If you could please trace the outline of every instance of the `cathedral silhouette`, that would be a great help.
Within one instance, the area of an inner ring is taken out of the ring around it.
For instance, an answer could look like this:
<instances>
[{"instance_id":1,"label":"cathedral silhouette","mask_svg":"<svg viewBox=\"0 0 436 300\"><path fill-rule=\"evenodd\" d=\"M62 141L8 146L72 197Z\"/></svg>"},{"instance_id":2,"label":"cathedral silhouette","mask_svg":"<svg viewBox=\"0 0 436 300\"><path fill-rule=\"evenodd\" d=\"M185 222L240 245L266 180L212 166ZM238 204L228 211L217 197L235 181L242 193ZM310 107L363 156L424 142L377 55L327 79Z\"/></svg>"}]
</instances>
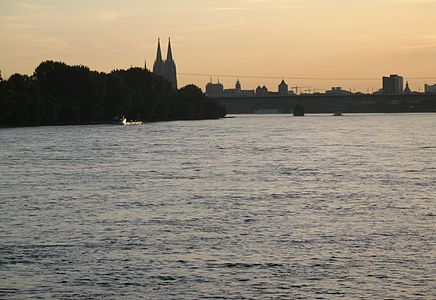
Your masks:
<instances>
[{"instance_id":1,"label":"cathedral silhouette","mask_svg":"<svg viewBox=\"0 0 436 300\"><path fill-rule=\"evenodd\" d=\"M168 45L167 56L166 60L162 60L162 56L160 43L160 39L158 39L158 42L156 59L153 66L153 73L161 76L167 79L171 84L172 88L177 89L177 77L175 61L173 59L170 38L168 41Z\"/></svg>"}]
</instances>

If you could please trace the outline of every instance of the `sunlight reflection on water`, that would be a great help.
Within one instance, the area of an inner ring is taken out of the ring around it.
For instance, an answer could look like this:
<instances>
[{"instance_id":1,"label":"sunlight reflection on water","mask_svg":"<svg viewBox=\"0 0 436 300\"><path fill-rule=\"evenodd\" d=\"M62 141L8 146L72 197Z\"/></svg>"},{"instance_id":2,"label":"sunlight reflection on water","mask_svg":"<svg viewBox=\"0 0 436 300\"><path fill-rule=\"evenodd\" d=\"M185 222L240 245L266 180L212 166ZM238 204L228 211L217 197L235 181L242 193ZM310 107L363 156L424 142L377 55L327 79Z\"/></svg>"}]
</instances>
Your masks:
<instances>
[{"instance_id":1,"label":"sunlight reflection on water","mask_svg":"<svg viewBox=\"0 0 436 300\"><path fill-rule=\"evenodd\" d=\"M0 240L0 298L120 298L187 299L212 298L241 299L341 297L354 298L436 298L436 221L435 189L436 183L436 119L434 114L350 115L340 118L322 115L293 118L289 116L241 116L224 120L146 124L142 126L75 126L1 129L0 178L1 199Z\"/></svg>"}]
</instances>

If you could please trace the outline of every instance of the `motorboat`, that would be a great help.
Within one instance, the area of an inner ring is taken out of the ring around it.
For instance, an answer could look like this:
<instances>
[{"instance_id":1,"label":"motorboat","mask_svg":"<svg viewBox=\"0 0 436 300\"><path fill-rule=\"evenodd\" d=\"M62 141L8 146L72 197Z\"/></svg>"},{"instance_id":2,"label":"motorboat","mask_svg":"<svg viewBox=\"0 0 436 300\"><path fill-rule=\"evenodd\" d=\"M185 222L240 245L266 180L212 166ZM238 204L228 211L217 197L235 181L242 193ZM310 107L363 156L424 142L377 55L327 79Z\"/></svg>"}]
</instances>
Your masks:
<instances>
[{"instance_id":1,"label":"motorboat","mask_svg":"<svg viewBox=\"0 0 436 300\"><path fill-rule=\"evenodd\" d=\"M127 125L127 119L126 117L121 115L122 116L117 116L112 119L111 124L114 125Z\"/></svg>"},{"instance_id":2,"label":"motorboat","mask_svg":"<svg viewBox=\"0 0 436 300\"><path fill-rule=\"evenodd\" d=\"M141 121L128 121L126 117L122 115L121 116L117 116L112 119L111 124L114 125L140 125L145 124Z\"/></svg>"}]
</instances>

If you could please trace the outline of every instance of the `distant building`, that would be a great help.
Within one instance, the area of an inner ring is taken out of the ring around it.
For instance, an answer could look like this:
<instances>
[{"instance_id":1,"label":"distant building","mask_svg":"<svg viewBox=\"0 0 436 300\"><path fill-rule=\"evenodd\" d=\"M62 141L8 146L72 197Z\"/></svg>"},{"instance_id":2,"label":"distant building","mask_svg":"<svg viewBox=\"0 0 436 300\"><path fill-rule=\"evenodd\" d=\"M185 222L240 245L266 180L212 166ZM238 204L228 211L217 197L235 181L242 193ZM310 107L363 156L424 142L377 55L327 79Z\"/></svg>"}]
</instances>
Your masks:
<instances>
[{"instance_id":1,"label":"distant building","mask_svg":"<svg viewBox=\"0 0 436 300\"><path fill-rule=\"evenodd\" d=\"M255 95L255 91L253 90L241 90L241 96L253 96Z\"/></svg>"},{"instance_id":2,"label":"distant building","mask_svg":"<svg viewBox=\"0 0 436 300\"><path fill-rule=\"evenodd\" d=\"M238 78L235 84L235 88L225 89L221 83L217 83L209 82L206 86L206 96L213 97L238 97L261 96L294 96L296 95L288 86L283 79L278 86L278 92L273 92L269 91L265 85L259 86L254 90L246 90L242 89L241 83Z\"/></svg>"},{"instance_id":3,"label":"distant building","mask_svg":"<svg viewBox=\"0 0 436 300\"><path fill-rule=\"evenodd\" d=\"M224 92L224 88L222 84L218 82L219 83L215 83L209 82L206 86L206 96L211 97L218 97L222 96Z\"/></svg>"},{"instance_id":4,"label":"distant building","mask_svg":"<svg viewBox=\"0 0 436 300\"><path fill-rule=\"evenodd\" d=\"M268 95L269 91L268 93L268 89L264 84L262 87L258 86L255 91L256 95L259 96L264 96Z\"/></svg>"},{"instance_id":5,"label":"distant building","mask_svg":"<svg viewBox=\"0 0 436 300\"><path fill-rule=\"evenodd\" d=\"M240 79L238 79L235 85L235 93L240 95L242 90L241 89L241 84L239 80Z\"/></svg>"},{"instance_id":6,"label":"distant building","mask_svg":"<svg viewBox=\"0 0 436 300\"><path fill-rule=\"evenodd\" d=\"M403 77L396 75L390 75L390 77L383 77L383 94L386 95L402 95L403 93Z\"/></svg>"},{"instance_id":7,"label":"distant building","mask_svg":"<svg viewBox=\"0 0 436 300\"><path fill-rule=\"evenodd\" d=\"M211 82L206 85L206 96L213 97L234 97L247 96L251 96L255 95L255 91L253 90L243 90L241 84L239 80L237 80L235 84L235 88L229 89L224 89L223 85L220 83L213 83Z\"/></svg>"},{"instance_id":8,"label":"distant building","mask_svg":"<svg viewBox=\"0 0 436 300\"><path fill-rule=\"evenodd\" d=\"M162 57L160 43L160 39L158 39L158 43L156 59L153 66L153 73L161 76L167 79L171 84L172 88L177 89L177 75L175 62L173 59L170 38L168 42L167 59L163 61Z\"/></svg>"},{"instance_id":9,"label":"distant building","mask_svg":"<svg viewBox=\"0 0 436 300\"><path fill-rule=\"evenodd\" d=\"M408 81L406 81L406 86L404 90L403 94L408 95L410 95L412 93L409 86Z\"/></svg>"},{"instance_id":10,"label":"distant building","mask_svg":"<svg viewBox=\"0 0 436 300\"><path fill-rule=\"evenodd\" d=\"M332 87L331 90L328 90L324 93L327 95L343 95L341 96L349 95L353 95L353 93L351 91L343 90L342 87Z\"/></svg>"},{"instance_id":11,"label":"distant building","mask_svg":"<svg viewBox=\"0 0 436 300\"><path fill-rule=\"evenodd\" d=\"M289 90L288 86L284 80L282 80L280 84L278 86L278 93L281 95L287 95L289 94Z\"/></svg>"},{"instance_id":12,"label":"distant building","mask_svg":"<svg viewBox=\"0 0 436 300\"><path fill-rule=\"evenodd\" d=\"M382 95L383 93L383 88L379 89L378 90L373 92L374 95Z\"/></svg>"},{"instance_id":13,"label":"distant building","mask_svg":"<svg viewBox=\"0 0 436 300\"><path fill-rule=\"evenodd\" d=\"M425 84L425 93L430 94L436 94L436 84L430 85Z\"/></svg>"},{"instance_id":14,"label":"distant building","mask_svg":"<svg viewBox=\"0 0 436 300\"><path fill-rule=\"evenodd\" d=\"M238 79L235 85L235 88L233 89L224 89L224 94L227 95L236 96L240 96L241 94L241 84L239 80L240 79Z\"/></svg>"}]
</instances>

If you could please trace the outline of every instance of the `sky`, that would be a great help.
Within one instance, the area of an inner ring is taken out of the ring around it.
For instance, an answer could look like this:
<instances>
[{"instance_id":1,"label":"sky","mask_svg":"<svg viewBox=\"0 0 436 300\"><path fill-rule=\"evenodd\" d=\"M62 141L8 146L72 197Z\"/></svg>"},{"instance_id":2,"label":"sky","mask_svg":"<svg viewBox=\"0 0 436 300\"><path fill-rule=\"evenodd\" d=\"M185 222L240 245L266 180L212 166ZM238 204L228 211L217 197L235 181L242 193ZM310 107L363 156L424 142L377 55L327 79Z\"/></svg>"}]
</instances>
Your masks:
<instances>
[{"instance_id":1,"label":"sky","mask_svg":"<svg viewBox=\"0 0 436 300\"><path fill-rule=\"evenodd\" d=\"M94 70L108 72L114 69L124 69L133 66L143 66L146 59L148 68L152 67L156 54L157 38L161 38L165 57L168 37L170 37L177 66L179 86L193 83L204 89L206 82L219 80L225 87L232 88L239 77L243 89L254 89L258 85L265 85L271 90L276 90L282 77L291 86L299 86L303 89L326 90L333 86L341 86L345 89L367 92L381 88L381 79L383 75L398 74L408 80L413 90L423 90L424 83L436 83L436 0L178 0L79 0L71 1L49 0L0 0L0 69L5 79L14 73L29 74L44 60L55 60L74 65L85 65ZM198 76L186 74L206 74Z\"/></svg>"}]
</instances>

